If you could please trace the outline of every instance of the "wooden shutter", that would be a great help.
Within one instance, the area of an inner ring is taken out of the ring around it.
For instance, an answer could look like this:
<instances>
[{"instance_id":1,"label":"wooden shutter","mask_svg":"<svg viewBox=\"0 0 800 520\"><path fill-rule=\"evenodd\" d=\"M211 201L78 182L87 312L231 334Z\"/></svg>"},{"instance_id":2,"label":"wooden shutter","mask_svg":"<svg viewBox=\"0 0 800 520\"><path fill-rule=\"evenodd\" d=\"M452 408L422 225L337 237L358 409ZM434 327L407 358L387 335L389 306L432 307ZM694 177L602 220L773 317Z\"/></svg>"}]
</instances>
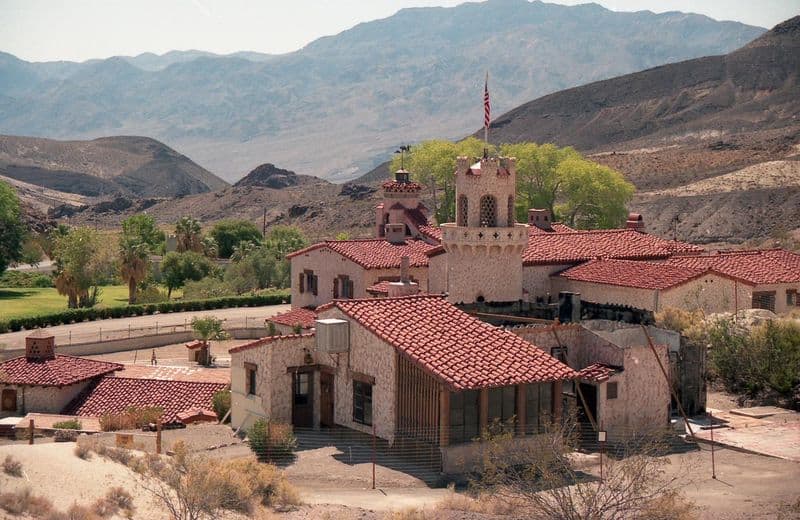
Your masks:
<instances>
[{"instance_id":1,"label":"wooden shutter","mask_svg":"<svg viewBox=\"0 0 800 520\"><path fill-rule=\"evenodd\" d=\"M314 296L318 296L318 278L317 274L312 276L313 287L312 291Z\"/></svg>"},{"instance_id":2,"label":"wooden shutter","mask_svg":"<svg viewBox=\"0 0 800 520\"><path fill-rule=\"evenodd\" d=\"M334 278L333 283L333 298L338 300L339 296L339 280L338 278Z\"/></svg>"},{"instance_id":3,"label":"wooden shutter","mask_svg":"<svg viewBox=\"0 0 800 520\"><path fill-rule=\"evenodd\" d=\"M304 293L305 291L305 273L300 273L299 276L299 289L300 293Z\"/></svg>"},{"instance_id":4,"label":"wooden shutter","mask_svg":"<svg viewBox=\"0 0 800 520\"><path fill-rule=\"evenodd\" d=\"M353 281L348 279L347 281L348 287L348 298L354 298L354 294Z\"/></svg>"}]
</instances>

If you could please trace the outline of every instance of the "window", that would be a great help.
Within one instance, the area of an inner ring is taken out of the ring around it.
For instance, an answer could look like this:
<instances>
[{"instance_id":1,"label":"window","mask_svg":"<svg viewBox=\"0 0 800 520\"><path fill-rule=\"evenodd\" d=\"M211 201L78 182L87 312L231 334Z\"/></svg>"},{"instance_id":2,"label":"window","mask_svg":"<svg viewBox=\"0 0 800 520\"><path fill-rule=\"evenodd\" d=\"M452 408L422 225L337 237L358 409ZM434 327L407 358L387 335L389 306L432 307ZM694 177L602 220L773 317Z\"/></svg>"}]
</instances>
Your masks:
<instances>
[{"instance_id":1,"label":"window","mask_svg":"<svg viewBox=\"0 0 800 520\"><path fill-rule=\"evenodd\" d=\"M561 346L557 347L551 347L551 356L566 364L567 362L567 358L568 350L566 346Z\"/></svg>"},{"instance_id":2,"label":"window","mask_svg":"<svg viewBox=\"0 0 800 520\"><path fill-rule=\"evenodd\" d=\"M773 312L775 311L775 307L776 295L775 291L767 291L763 292L752 292L752 308L769 310Z\"/></svg>"},{"instance_id":3,"label":"window","mask_svg":"<svg viewBox=\"0 0 800 520\"><path fill-rule=\"evenodd\" d=\"M468 199L466 195L460 195L458 200L457 215L457 225L465 228L468 224Z\"/></svg>"},{"instance_id":4,"label":"window","mask_svg":"<svg viewBox=\"0 0 800 520\"><path fill-rule=\"evenodd\" d=\"M450 394L450 443L457 443L468 442L478 437L480 425L479 410L479 391L471 391L455 392Z\"/></svg>"},{"instance_id":5,"label":"window","mask_svg":"<svg viewBox=\"0 0 800 520\"><path fill-rule=\"evenodd\" d=\"M349 279L349 276L345 275L339 275L339 277L334 280L334 298L350 299L354 298L354 290L353 281Z\"/></svg>"},{"instance_id":6,"label":"window","mask_svg":"<svg viewBox=\"0 0 800 520\"><path fill-rule=\"evenodd\" d=\"M257 388L257 368L255 364L245 363L246 379L247 395L255 395Z\"/></svg>"},{"instance_id":7,"label":"window","mask_svg":"<svg viewBox=\"0 0 800 520\"><path fill-rule=\"evenodd\" d=\"M299 291L301 294L305 292L305 273L299 273Z\"/></svg>"},{"instance_id":8,"label":"window","mask_svg":"<svg viewBox=\"0 0 800 520\"><path fill-rule=\"evenodd\" d=\"M515 217L515 202L513 196L508 196L507 219L507 227L514 227Z\"/></svg>"},{"instance_id":9,"label":"window","mask_svg":"<svg viewBox=\"0 0 800 520\"><path fill-rule=\"evenodd\" d=\"M488 419L490 423L498 420L505 423L512 419L516 414L516 386L508 386L506 387L489 389L489 402Z\"/></svg>"},{"instance_id":10,"label":"window","mask_svg":"<svg viewBox=\"0 0 800 520\"><path fill-rule=\"evenodd\" d=\"M372 385L364 382L353 380L353 421L365 425L372 425Z\"/></svg>"},{"instance_id":11,"label":"window","mask_svg":"<svg viewBox=\"0 0 800 520\"><path fill-rule=\"evenodd\" d=\"M786 306L800 306L800 300L798 300L798 291L794 289L787 289L786 294Z\"/></svg>"},{"instance_id":12,"label":"window","mask_svg":"<svg viewBox=\"0 0 800 520\"><path fill-rule=\"evenodd\" d=\"M294 380L294 387L293 392L295 405L305 405L309 404L309 381L310 373L306 372L301 373L296 373Z\"/></svg>"},{"instance_id":13,"label":"window","mask_svg":"<svg viewBox=\"0 0 800 520\"><path fill-rule=\"evenodd\" d=\"M606 384L606 392L608 400L612 399L616 399L618 396L618 382L610 382Z\"/></svg>"},{"instance_id":14,"label":"window","mask_svg":"<svg viewBox=\"0 0 800 520\"><path fill-rule=\"evenodd\" d=\"M17 394L16 390L12 389L3 389L0 399L0 410L7 412L15 412L17 409Z\"/></svg>"},{"instance_id":15,"label":"window","mask_svg":"<svg viewBox=\"0 0 800 520\"><path fill-rule=\"evenodd\" d=\"M300 292L302 293L306 291L311 292L315 297L318 293L318 286L317 288L318 277L314 274L313 270L305 270L300 276Z\"/></svg>"},{"instance_id":16,"label":"window","mask_svg":"<svg viewBox=\"0 0 800 520\"><path fill-rule=\"evenodd\" d=\"M480 198L480 227L496 227L497 223L497 202L494 196L490 195L486 195Z\"/></svg>"}]
</instances>

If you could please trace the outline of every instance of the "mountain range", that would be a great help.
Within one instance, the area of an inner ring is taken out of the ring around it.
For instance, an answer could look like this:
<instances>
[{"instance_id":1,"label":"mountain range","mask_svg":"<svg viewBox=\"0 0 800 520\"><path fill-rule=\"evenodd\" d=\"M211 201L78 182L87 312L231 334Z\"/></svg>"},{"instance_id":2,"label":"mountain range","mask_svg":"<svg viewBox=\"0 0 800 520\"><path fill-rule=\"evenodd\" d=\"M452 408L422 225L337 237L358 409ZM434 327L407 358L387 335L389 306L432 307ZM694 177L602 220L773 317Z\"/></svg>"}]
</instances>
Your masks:
<instances>
[{"instance_id":1,"label":"mountain range","mask_svg":"<svg viewBox=\"0 0 800 520\"><path fill-rule=\"evenodd\" d=\"M184 152L203 166L231 183L260 163L271 162L295 171L338 181L354 178L384 160L397 145L434 137L456 138L481 121L484 72L489 69L492 101L496 114L539 96L601 79L686 59L729 52L762 34L764 29L733 22L719 22L703 16L683 13L612 12L596 4L566 6L521 0L490 0L447 8L405 8L389 18L363 23L337 35L320 38L298 51L281 55L246 53L222 56L196 51L92 60L82 63L59 62L31 63L0 53L0 133L76 140L123 134L150 136Z\"/></svg>"}]
</instances>

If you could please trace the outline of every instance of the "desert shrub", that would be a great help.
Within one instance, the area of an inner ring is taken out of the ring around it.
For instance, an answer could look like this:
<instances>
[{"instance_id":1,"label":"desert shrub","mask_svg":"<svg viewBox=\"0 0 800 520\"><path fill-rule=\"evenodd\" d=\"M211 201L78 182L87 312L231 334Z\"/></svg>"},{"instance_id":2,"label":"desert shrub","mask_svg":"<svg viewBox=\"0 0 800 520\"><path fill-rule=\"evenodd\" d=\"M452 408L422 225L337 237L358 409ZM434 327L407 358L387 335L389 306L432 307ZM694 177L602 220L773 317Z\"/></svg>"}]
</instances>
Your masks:
<instances>
[{"instance_id":1,"label":"desert shrub","mask_svg":"<svg viewBox=\"0 0 800 520\"><path fill-rule=\"evenodd\" d=\"M93 503L91 507L91 511L96 515L102 518L110 517L114 515L119 511L119 507L113 502L104 497L98 499Z\"/></svg>"},{"instance_id":2,"label":"desert shrub","mask_svg":"<svg viewBox=\"0 0 800 520\"><path fill-rule=\"evenodd\" d=\"M105 497L105 500L115 505L117 509L125 512L127 516L131 516L135 509L133 498L131 494L122 487L117 486L109 489Z\"/></svg>"},{"instance_id":3,"label":"desert shrub","mask_svg":"<svg viewBox=\"0 0 800 520\"><path fill-rule=\"evenodd\" d=\"M290 425L259 419L252 426L247 432L247 436L251 450L253 451L259 460L273 460L290 459L293 455L294 450L297 448L297 440L293 433Z\"/></svg>"},{"instance_id":4,"label":"desert shrub","mask_svg":"<svg viewBox=\"0 0 800 520\"><path fill-rule=\"evenodd\" d=\"M91 458L92 446L86 442L82 442L85 438L79 438L73 451L76 456L84 460L87 460Z\"/></svg>"},{"instance_id":5,"label":"desert shrub","mask_svg":"<svg viewBox=\"0 0 800 520\"><path fill-rule=\"evenodd\" d=\"M62 429L54 431L54 440L57 442L73 442L77 440L79 432L75 430L69 429Z\"/></svg>"},{"instance_id":6,"label":"desert shrub","mask_svg":"<svg viewBox=\"0 0 800 520\"><path fill-rule=\"evenodd\" d=\"M138 429L150 424L155 424L163 413L163 409L159 407L129 407L125 412L114 414L105 414L99 418L100 426L102 431L114 431L130 429Z\"/></svg>"},{"instance_id":7,"label":"desert shrub","mask_svg":"<svg viewBox=\"0 0 800 520\"><path fill-rule=\"evenodd\" d=\"M53 508L52 503L47 498L33 494L29 488L24 488L14 492L0 493L0 508L13 515L21 515L26 514L34 518L43 516L51 512Z\"/></svg>"},{"instance_id":8,"label":"desert shrub","mask_svg":"<svg viewBox=\"0 0 800 520\"><path fill-rule=\"evenodd\" d=\"M700 324L703 320L703 315L701 311L688 311L683 309L672 307L668 307L655 314L656 326L678 332L683 333L692 327Z\"/></svg>"},{"instance_id":9,"label":"desert shrub","mask_svg":"<svg viewBox=\"0 0 800 520\"><path fill-rule=\"evenodd\" d=\"M75 419L72 419L64 421L53 423L53 428L60 429L79 430L82 428L82 424L79 420Z\"/></svg>"},{"instance_id":10,"label":"desert shrub","mask_svg":"<svg viewBox=\"0 0 800 520\"><path fill-rule=\"evenodd\" d=\"M793 389L800 385L800 324L790 320L769 320L750 329L740 326L729 320L719 320L707 326L704 339L710 347L709 359L711 376L720 380L728 391L755 395L763 391L772 391L784 396L791 396ZM797 401L794 406L800 405Z\"/></svg>"},{"instance_id":11,"label":"desert shrub","mask_svg":"<svg viewBox=\"0 0 800 520\"><path fill-rule=\"evenodd\" d=\"M167 301L168 299L167 295L161 291L157 285L153 284L148 284L147 286L138 288L136 292L136 301L140 304L155 304Z\"/></svg>"},{"instance_id":12,"label":"desert shrub","mask_svg":"<svg viewBox=\"0 0 800 520\"><path fill-rule=\"evenodd\" d=\"M184 288L183 296L185 300L204 299L220 298L236 294L232 287L222 280L214 277L206 277L197 281L189 281L185 283Z\"/></svg>"},{"instance_id":13,"label":"desert shrub","mask_svg":"<svg viewBox=\"0 0 800 520\"><path fill-rule=\"evenodd\" d=\"M229 411L231 407L231 394L230 390L223 390L214 394L212 402L212 407L218 418L221 421Z\"/></svg>"},{"instance_id":14,"label":"desert shrub","mask_svg":"<svg viewBox=\"0 0 800 520\"><path fill-rule=\"evenodd\" d=\"M98 520L103 517L96 513L93 508L77 504L72 504L66 512L63 518L66 520Z\"/></svg>"},{"instance_id":15,"label":"desert shrub","mask_svg":"<svg viewBox=\"0 0 800 520\"><path fill-rule=\"evenodd\" d=\"M23 474L22 469L22 463L10 455L6 455L2 465L4 473L15 477L22 477Z\"/></svg>"}]
</instances>

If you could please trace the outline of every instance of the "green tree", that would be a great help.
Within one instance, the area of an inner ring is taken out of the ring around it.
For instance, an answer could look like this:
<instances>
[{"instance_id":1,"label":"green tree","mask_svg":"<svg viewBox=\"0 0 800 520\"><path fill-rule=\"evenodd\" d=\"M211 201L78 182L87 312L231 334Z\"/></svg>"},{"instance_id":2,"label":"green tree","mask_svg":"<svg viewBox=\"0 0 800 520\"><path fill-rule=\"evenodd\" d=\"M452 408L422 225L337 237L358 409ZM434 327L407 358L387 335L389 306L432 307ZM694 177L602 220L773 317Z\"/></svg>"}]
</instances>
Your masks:
<instances>
[{"instance_id":1,"label":"green tree","mask_svg":"<svg viewBox=\"0 0 800 520\"><path fill-rule=\"evenodd\" d=\"M137 214L122 221L123 236L134 238L139 242L146 244L150 253L156 253L165 241L165 234L157 226L155 220L152 216L145 214Z\"/></svg>"},{"instance_id":2,"label":"green tree","mask_svg":"<svg viewBox=\"0 0 800 520\"><path fill-rule=\"evenodd\" d=\"M228 338L228 334L223 330L223 321L215 316L210 316L206 317L194 317L191 322L192 328L197 338L203 342L203 346L200 357L201 364L210 365L212 361L211 359L209 342L212 340L223 340Z\"/></svg>"},{"instance_id":3,"label":"green tree","mask_svg":"<svg viewBox=\"0 0 800 520\"><path fill-rule=\"evenodd\" d=\"M25 232L25 229L21 221L19 201L15 190L8 184L4 182L0 182L0 275L4 272L10 263L20 260Z\"/></svg>"},{"instance_id":4,"label":"green tree","mask_svg":"<svg viewBox=\"0 0 800 520\"><path fill-rule=\"evenodd\" d=\"M213 237L209 236L204 236L201 241L202 253L207 257L213 259L218 257L218 253L219 249L216 241Z\"/></svg>"},{"instance_id":5,"label":"green tree","mask_svg":"<svg viewBox=\"0 0 800 520\"><path fill-rule=\"evenodd\" d=\"M224 220L216 223L210 232L210 236L214 238L218 246L218 253L221 258L229 258L233 252L233 248L242 242L248 241L258 243L263 239L260 231L256 225L249 221L237 219L230 220Z\"/></svg>"},{"instance_id":6,"label":"green tree","mask_svg":"<svg viewBox=\"0 0 800 520\"><path fill-rule=\"evenodd\" d=\"M350 234L347 232L340 232L336 234L335 239L335 240L340 241L345 241L350 239Z\"/></svg>"},{"instance_id":7,"label":"green tree","mask_svg":"<svg viewBox=\"0 0 800 520\"><path fill-rule=\"evenodd\" d=\"M135 304L136 300L137 284L146 278L150 267L150 260L149 256L151 247L148 243L138 240L137 237L123 236L120 242L119 254L120 264L120 274L122 278L128 286L129 294L129 304Z\"/></svg>"},{"instance_id":8,"label":"green tree","mask_svg":"<svg viewBox=\"0 0 800 520\"><path fill-rule=\"evenodd\" d=\"M571 147L559 148L551 144L538 145L530 142L511 144L503 144L500 151L503 156L516 158L517 176L517 200L518 204L517 217L519 221L526 221L528 208L541 208L550 210L551 214L555 216L555 204L560 194L563 180L563 172L559 170L559 165L568 159L581 160L580 154Z\"/></svg>"},{"instance_id":9,"label":"green tree","mask_svg":"<svg viewBox=\"0 0 800 520\"><path fill-rule=\"evenodd\" d=\"M569 225L585 229L597 229L618 227L623 223L627 215L626 206L633 196L634 188L619 172L605 166L582 159L567 159L558 165L558 174L562 180L562 197L564 202L556 209Z\"/></svg>"},{"instance_id":10,"label":"green tree","mask_svg":"<svg viewBox=\"0 0 800 520\"><path fill-rule=\"evenodd\" d=\"M282 288L288 286L288 278L285 274L284 264L289 265L285 259L277 257L273 251L263 246L257 247L251 243L244 242L240 245L250 244L250 246L244 247L236 251L232 257L234 261L227 269L224 276L225 282L238 294L273 287Z\"/></svg>"},{"instance_id":11,"label":"green tree","mask_svg":"<svg viewBox=\"0 0 800 520\"><path fill-rule=\"evenodd\" d=\"M199 221L190 217L185 216L180 218L176 224L176 248L178 252L192 251L197 252L202 252L203 248L202 241L202 229Z\"/></svg>"},{"instance_id":12,"label":"green tree","mask_svg":"<svg viewBox=\"0 0 800 520\"><path fill-rule=\"evenodd\" d=\"M265 241L266 247L273 252L277 258L282 259L288 254L308 246L308 241L301 230L294 226L283 226L279 225L271 228L270 232Z\"/></svg>"},{"instance_id":13,"label":"green tree","mask_svg":"<svg viewBox=\"0 0 800 520\"><path fill-rule=\"evenodd\" d=\"M190 280L197 281L207 276L215 270L215 265L206 257L198 253L190 251L180 253L176 252L170 252L163 258L161 266L162 278L168 290L168 297L170 297L173 290L183 286L185 282Z\"/></svg>"},{"instance_id":14,"label":"green tree","mask_svg":"<svg viewBox=\"0 0 800 520\"><path fill-rule=\"evenodd\" d=\"M23 243L19 260L23 263L31 265L35 267L42 261L44 253L38 237L30 234L26 236L26 237Z\"/></svg>"},{"instance_id":15,"label":"green tree","mask_svg":"<svg viewBox=\"0 0 800 520\"><path fill-rule=\"evenodd\" d=\"M58 293L68 297L68 308L86 307L91 306L95 303L98 292L97 286L108 279L113 264L103 245L97 232L85 227L70 230L66 235L60 236L56 239L53 251L56 270L54 280Z\"/></svg>"},{"instance_id":16,"label":"green tree","mask_svg":"<svg viewBox=\"0 0 800 520\"><path fill-rule=\"evenodd\" d=\"M455 143L445 140L432 140L426 141L412 147L403 160L405 169L410 172L414 180L425 185L430 189L433 202L433 212L438 223L453 221L455 217L455 185L454 178L457 156L477 157L482 156L485 148L490 154L495 152L495 148L473 137ZM391 166L393 171L400 169L401 165L401 156L397 155L393 159Z\"/></svg>"}]
</instances>

